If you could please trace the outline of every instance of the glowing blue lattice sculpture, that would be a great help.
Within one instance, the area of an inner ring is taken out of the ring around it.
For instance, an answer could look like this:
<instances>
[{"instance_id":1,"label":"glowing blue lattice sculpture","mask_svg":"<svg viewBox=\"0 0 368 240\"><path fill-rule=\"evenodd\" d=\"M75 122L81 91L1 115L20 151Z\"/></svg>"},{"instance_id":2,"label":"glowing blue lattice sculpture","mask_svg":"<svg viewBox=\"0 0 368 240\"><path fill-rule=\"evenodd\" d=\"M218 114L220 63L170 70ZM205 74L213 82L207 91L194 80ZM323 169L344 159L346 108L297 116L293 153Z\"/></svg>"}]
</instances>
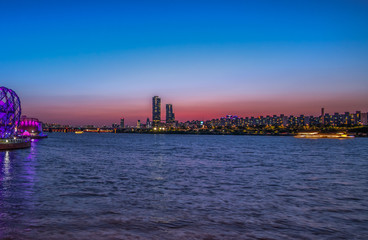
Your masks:
<instances>
[{"instance_id":1,"label":"glowing blue lattice sculpture","mask_svg":"<svg viewBox=\"0 0 368 240\"><path fill-rule=\"evenodd\" d=\"M6 138L10 137L14 134L17 127L20 122L21 110L21 105L20 100L16 93L12 90L4 87L0 87L0 138Z\"/></svg>"}]
</instances>

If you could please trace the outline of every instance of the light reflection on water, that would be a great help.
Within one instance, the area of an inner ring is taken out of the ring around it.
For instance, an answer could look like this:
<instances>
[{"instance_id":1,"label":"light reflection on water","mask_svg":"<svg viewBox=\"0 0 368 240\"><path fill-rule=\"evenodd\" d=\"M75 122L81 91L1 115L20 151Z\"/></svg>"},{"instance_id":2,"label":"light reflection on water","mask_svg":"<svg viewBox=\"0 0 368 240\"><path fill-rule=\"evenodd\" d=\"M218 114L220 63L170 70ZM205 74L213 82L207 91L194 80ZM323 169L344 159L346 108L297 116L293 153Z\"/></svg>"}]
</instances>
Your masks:
<instances>
[{"instance_id":1,"label":"light reflection on water","mask_svg":"<svg viewBox=\"0 0 368 240\"><path fill-rule=\"evenodd\" d=\"M0 200L0 238L21 239L233 239L339 239L365 239L368 235L368 139L356 139L344 141L324 139L319 140L297 139L289 137L215 136L108 134L55 134L46 139L32 142L32 147L28 149L0 152L1 179Z\"/></svg>"},{"instance_id":2,"label":"light reflection on water","mask_svg":"<svg viewBox=\"0 0 368 240\"><path fill-rule=\"evenodd\" d=\"M9 151L6 151L5 154L4 161L4 165L3 169L4 173L4 182L8 181L9 179L10 181L10 175L9 171L10 165L10 160Z\"/></svg>"}]
</instances>

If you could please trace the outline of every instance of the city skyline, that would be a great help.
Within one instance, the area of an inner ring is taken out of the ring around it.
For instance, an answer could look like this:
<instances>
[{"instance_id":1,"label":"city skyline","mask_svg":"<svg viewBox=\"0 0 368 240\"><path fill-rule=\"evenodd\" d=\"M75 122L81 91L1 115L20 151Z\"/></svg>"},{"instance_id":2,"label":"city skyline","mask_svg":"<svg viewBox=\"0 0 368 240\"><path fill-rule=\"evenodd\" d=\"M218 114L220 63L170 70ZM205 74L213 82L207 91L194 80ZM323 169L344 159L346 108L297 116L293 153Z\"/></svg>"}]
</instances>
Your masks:
<instances>
[{"instance_id":1,"label":"city skyline","mask_svg":"<svg viewBox=\"0 0 368 240\"><path fill-rule=\"evenodd\" d=\"M295 116L305 115L306 116L320 116L321 107L317 101L310 105L304 102L304 109L309 109L306 111L294 111L288 108L289 105L298 105L294 103L284 102L280 107L272 108L276 111L264 111L264 109L268 109L268 102L262 102L261 108L248 111L237 110L229 103L229 109L223 108L215 114L212 112L203 112L203 109L197 105L182 108L180 104L178 108L176 104L166 104L167 101L164 101L164 105L174 105L176 110L174 115L174 119L180 122L195 121L195 120L204 121L215 119L219 119L231 115L242 117L263 117L276 115ZM135 126L138 120L151 119L153 117L152 106L147 103L146 106L140 108L142 109L134 109L142 112L138 115L134 116L118 112L111 113L116 117L110 121L106 120L101 121L99 117L102 113L96 113L96 117L87 121L62 120L63 118L56 119L49 121L43 119L48 119L47 116L43 118L39 116L30 115L25 112L22 114L31 117L36 117L47 123L56 123L65 125L80 126L92 125L99 126L109 126L113 123L117 124L122 119L126 126ZM364 103L362 104L363 108L355 108L347 103L332 109L322 106L326 109L325 114L332 115L336 113L343 113L347 112L354 113L357 111L368 112L368 106ZM166 110L164 115L162 112L161 97L155 96L159 98L160 104L159 122L166 122ZM184 113L179 111L184 108ZM205 109L210 110L216 111L216 109ZM180 113L178 118L176 112ZM185 114L185 118L181 117ZM145 112L140 110L145 109Z\"/></svg>"},{"instance_id":2,"label":"city skyline","mask_svg":"<svg viewBox=\"0 0 368 240\"><path fill-rule=\"evenodd\" d=\"M367 113L368 69L368 3L364 1L327 1L243 2L191 1L170 3L165 1L134 3L110 1L104 3L80 1L76 3L62 1L29 3L1 2L0 9L1 32L5 34L0 40L0 84L16 91L21 99L24 114L48 122L77 125L97 124L107 126L123 117L126 125L135 125L138 119L142 121L151 115L150 98L155 95L164 97L163 103L173 104L175 111L175 119L179 121L213 119L228 115L255 116L280 114L291 115L317 115L322 105L329 113L361 110Z\"/></svg>"},{"instance_id":3,"label":"city skyline","mask_svg":"<svg viewBox=\"0 0 368 240\"><path fill-rule=\"evenodd\" d=\"M127 120L128 124L126 124L124 116L119 119L119 123L116 122L111 124L113 128L141 128L142 125L146 129L163 127L174 128L181 128L187 123L202 126L203 123L212 125L213 127L221 122L225 119L230 120L238 126L286 126L321 126L363 125L367 125L367 117L368 113L360 110L353 111L331 112L322 107L321 106L319 114L307 114L303 113L299 114L291 114L277 113L262 115L244 116L236 114L227 114L219 117L204 119L192 119L181 121L176 119L173 109L173 104L165 104L166 108L165 115L162 115L161 109L162 99L158 96L153 96L152 98L151 113L152 121L148 116L145 123L139 119L134 122ZM53 126L60 125L78 127L105 127L109 128L110 124L101 125L95 124L76 125L70 124L61 124L57 122L48 122L47 125Z\"/></svg>"}]
</instances>

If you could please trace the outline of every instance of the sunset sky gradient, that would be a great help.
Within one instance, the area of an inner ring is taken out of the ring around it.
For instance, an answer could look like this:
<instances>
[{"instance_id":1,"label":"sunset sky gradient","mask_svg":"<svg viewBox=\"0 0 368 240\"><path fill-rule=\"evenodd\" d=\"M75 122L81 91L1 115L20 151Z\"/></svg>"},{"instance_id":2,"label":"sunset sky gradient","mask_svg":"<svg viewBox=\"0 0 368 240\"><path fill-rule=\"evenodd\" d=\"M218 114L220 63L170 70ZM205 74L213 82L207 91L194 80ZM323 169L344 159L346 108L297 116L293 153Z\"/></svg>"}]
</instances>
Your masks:
<instances>
[{"instance_id":1,"label":"sunset sky gradient","mask_svg":"<svg viewBox=\"0 0 368 240\"><path fill-rule=\"evenodd\" d=\"M202 120L222 117L227 114L242 116L252 116L280 114L318 114L322 106L330 113L360 110L368 112L368 1L363 0L305 1L262 1L28 1L0 1L0 85L13 89L20 96L24 114L48 122L77 125L93 124L98 125L110 125L123 117L132 125L139 119L144 122L148 116L151 120L151 98L155 95L161 96L163 104L172 103L177 120Z\"/></svg>"}]
</instances>

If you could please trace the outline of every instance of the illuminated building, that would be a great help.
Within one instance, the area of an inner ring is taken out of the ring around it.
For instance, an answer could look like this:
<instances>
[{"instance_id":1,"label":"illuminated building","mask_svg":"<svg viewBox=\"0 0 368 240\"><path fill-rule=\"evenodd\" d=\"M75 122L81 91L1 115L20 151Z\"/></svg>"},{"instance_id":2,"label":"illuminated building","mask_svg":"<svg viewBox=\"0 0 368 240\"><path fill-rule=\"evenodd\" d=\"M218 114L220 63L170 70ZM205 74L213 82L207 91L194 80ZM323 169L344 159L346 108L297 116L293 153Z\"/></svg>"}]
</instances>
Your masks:
<instances>
[{"instance_id":1,"label":"illuminated building","mask_svg":"<svg viewBox=\"0 0 368 240\"><path fill-rule=\"evenodd\" d=\"M152 118L153 126L158 126L161 121L161 100L158 96L154 96L152 99Z\"/></svg>"},{"instance_id":2,"label":"illuminated building","mask_svg":"<svg viewBox=\"0 0 368 240\"><path fill-rule=\"evenodd\" d=\"M0 87L0 138L5 138L12 137L16 131L16 129L20 122L21 109L21 105L20 100L16 93L12 90L5 87Z\"/></svg>"},{"instance_id":3,"label":"illuminated building","mask_svg":"<svg viewBox=\"0 0 368 240\"><path fill-rule=\"evenodd\" d=\"M20 135L31 136L35 136L42 135L42 122L41 122L36 118L29 118L26 116L22 116L20 122L18 129L18 133L22 134Z\"/></svg>"},{"instance_id":4,"label":"illuminated building","mask_svg":"<svg viewBox=\"0 0 368 240\"><path fill-rule=\"evenodd\" d=\"M14 135L19 133L19 129L21 124L20 120L21 110L21 103L19 98L16 93L12 90L5 87L0 87L0 150L7 150L25 148L31 147L31 141L27 138L18 138Z\"/></svg>"},{"instance_id":5,"label":"illuminated building","mask_svg":"<svg viewBox=\"0 0 368 240\"><path fill-rule=\"evenodd\" d=\"M173 109L172 104L166 104L166 123L174 123L175 121L175 116L173 112Z\"/></svg>"},{"instance_id":6,"label":"illuminated building","mask_svg":"<svg viewBox=\"0 0 368 240\"><path fill-rule=\"evenodd\" d=\"M137 124L136 128L139 128L137 129L141 128L141 124L140 120L137 120Z\"/></svg>"},{"instance_id":7,"label":"illuminated building","mask_svg":"<svg viewBox=\"0 0 368 240\"><path fill-rule=\"evenodd\" d=\"M21 117L19 126L18 127L18 135L27 136L28 136L32 138L45 138L48 136L47 135L43 133L43 123L41 122L36 118L30 118L24 115L24 116Z\"/></svg>"},{"instance_id":8,"label":"illuminated building","mask_svg":"<svg viewBox=\"0 0 368 240\"><path fill-rule=\"evenodd\" d=\"M343 116L343 123L342 124L346 125L350 125L351 121L350 123L350 113L349 112L345 112L345 114Z\"/></svg>"},{"instance_id":9,"label":"illuminated building","mask_svg":"<svg viewBox=\"0 0 368 240\"><path fill-rule=\"evenodd\" d=\"M354 123L355 125L360 124L361 124L361 111L356 111L356 112L353 117L354 117Z\"/></svg>"}]
</instances>

